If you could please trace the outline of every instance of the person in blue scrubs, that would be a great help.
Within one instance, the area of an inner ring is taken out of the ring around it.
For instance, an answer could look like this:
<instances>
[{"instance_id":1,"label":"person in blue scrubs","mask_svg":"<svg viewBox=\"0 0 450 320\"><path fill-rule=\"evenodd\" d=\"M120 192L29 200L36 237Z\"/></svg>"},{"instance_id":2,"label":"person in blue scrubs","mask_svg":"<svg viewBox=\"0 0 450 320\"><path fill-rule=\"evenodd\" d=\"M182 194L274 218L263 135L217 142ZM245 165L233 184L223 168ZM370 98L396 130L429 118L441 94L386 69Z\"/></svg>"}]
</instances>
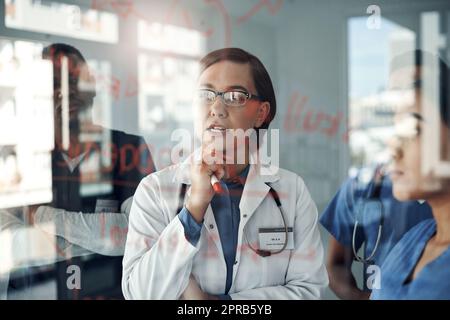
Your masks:
<instances>
[{"instance_id":1,"label":"person in blue scrubs","mask_svg":"<svg viewBox=\"0 0 450 320\"><path fill-rule=\"evenodd\" d=\"M433 218L425 220L413 228L400 240L387 257L381 268L380 290L372 292L371 299L450 299L450 183L449 172L440 175L434 166L426 175L422 174L424 162L422 155L424 150L429 155L430 151L426 149L428 141L422 139L423 132L432 128L439 128L438 133L441 152L433 155L440 161L450 161L450 125L448 99L448 66L436 56L417 50L409 55L405 54L394 59L391 76L394 80L397 92L401 94L413 93L414 99L405 99L403 103L397 106L395 120L396 135L391 144L393 162L390 172L393 183L393 195L400 200L426 199L432 209ZM432 104L430 92L423 91L421 76L426 70L431 79L439 70L439 107ZM439 108L439 123L433 122L430 115L431 108ZM428 62L437 62L438 68Z\"/></svg>"},{"instance_id":2,"label":"person in blue scrubs","mask_svg":"<svg viewBox=\"0 0 450 320\"><path fill-rule=\"evenodd\" d=\"M369 269L373 265L380 267L390 251L405 233L419 222L432 217L430 207L425 203L421 204L416 201L400 202L393 197L391 179L377 168L368 182L363 178L364 174L361 169L358 176L347 179L343 184L327 207L321 215L320 222L331 235L329 242L327 265L330 281L330 287L340 299L368 299L372 288L376 291L377 285L373 285L370 276L375 269ZM364 245L363 259L367 259L373 254L370 260L363 267L363 290L358 288L355 276L352 272L352 264L355 259L353 251L352 240L356 221L358 221L358 227L355 233L355 249L356 253ZM383 220L379 243L375 251L381 218ZM375 179L378 174L379 180Z\"/></svg>"}]
</instances>

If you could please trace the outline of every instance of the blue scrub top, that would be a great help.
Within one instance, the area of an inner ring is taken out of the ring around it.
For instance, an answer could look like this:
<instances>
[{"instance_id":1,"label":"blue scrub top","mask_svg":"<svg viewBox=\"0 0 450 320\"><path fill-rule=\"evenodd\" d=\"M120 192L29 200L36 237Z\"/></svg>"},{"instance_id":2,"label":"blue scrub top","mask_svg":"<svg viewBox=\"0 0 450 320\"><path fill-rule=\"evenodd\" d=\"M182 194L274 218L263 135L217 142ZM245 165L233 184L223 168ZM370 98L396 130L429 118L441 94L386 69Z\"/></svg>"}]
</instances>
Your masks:
<instances>
[{"instance_id":1,"label":"blue scrub top","mask_svg":"<svg viewBox=\"0 0 450 320\"><path fill-rule=\"evenodd\" d=\"M371 299L375 300L400 299L450 299L450 247L435 259L423 267L414 280L408 281L409 278L418 262L427 243L436 231L435 219L429 219L420 223L406 234L391 251L381 268L380 278L381 282L380 289L372 292Z\"/></svg>"},{"instance_id":2,"label":"blue scrub top","mask_svg":"<svg viewBox=\"0 0 450 320\"><path fill-rule=\"evenodd\" d=\"M358 227L355 242L356 251L358 251L365 241L364 256L368 257L372 252L376 242L381 214L380 205L372 201L362 209L361 203L366 199L369 189L373 187L373 182L362 186L355 178L349 178L341 187L321 216L320 221L323 226L345 247L352 248L352 237L355 221L355 217L358 217ZM381 266L385 260L388 254L405 233L420 222L427 219L432 218L431 208L425 203L421 204L416 201L399 202L393 197L392 190L392 183L388 176L385 176L382 183L380 195L381 201L384 207L384 222L379 245L372 259L374 265ZM366 271L363 275L367 276ZM367 268L368 264L363 267Z\"/></svg>"}]
</instances>

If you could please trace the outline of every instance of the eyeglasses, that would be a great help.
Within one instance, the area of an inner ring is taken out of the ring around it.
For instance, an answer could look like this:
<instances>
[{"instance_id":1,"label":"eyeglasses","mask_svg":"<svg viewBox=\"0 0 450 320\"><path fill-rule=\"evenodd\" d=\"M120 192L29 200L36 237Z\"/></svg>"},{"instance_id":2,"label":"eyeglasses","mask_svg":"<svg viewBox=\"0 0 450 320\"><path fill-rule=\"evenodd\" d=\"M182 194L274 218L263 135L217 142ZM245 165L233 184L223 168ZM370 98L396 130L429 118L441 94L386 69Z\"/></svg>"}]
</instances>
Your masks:
<instances>
[{"instance_id":1,"label":"eyeglasses","mask_svg":"<svg viewBox=\"0 0 450 320\"><path fill-rule=\"evenodd\" d=\"M245 105L249 99L254 99L262 101L262 98L256 95L254 95L244 91L232 90L234 91L219 92L209 89L199 89L197 93L197 97L198 101L204 104L213 104L217 97L220 96L223 102L226 106L235 107L240 107Z\"/></svg>"}]
</instances>

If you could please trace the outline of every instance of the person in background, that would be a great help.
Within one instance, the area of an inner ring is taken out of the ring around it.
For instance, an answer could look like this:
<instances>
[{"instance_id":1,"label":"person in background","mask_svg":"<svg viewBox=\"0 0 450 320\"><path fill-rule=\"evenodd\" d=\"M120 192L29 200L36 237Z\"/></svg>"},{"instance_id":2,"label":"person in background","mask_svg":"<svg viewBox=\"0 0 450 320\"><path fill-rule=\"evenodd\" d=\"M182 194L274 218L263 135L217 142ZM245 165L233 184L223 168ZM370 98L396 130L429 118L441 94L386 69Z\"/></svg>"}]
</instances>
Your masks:
<instances>
[{"instance_id":1,"label":"person in background","mask_svg":"<svg viewBox=\"0 0 450 320\"><path fill-rule=\"evenodd\" d=\"M112 285L103 292L98 291L101 296L118 298L122 297L120 288L121 264L128 226L128 219L133 195L137 185L142 178L155 170L152 158L146 143L142 137L107 128L94 124L92 120L92 108L95 95L95 79L85 59L79 50L67 44L55 43L44 48L42 55L43 59L49 60L53 65L55 145L52 155L52 172L53 200L51 204L32 206L27 215L31 226L7 210L0 212L0 226L5 234L12 238L11 259L18 262L18 267L23 268L53 263L57 262L55 275L58 280L58 298L67 299L81 298L96 292L94 285L90 291L82 289L76 292L66 288L67 265L79 265L81 272L87 275L89 270L97 268L97 272L103 267L113 270L115 279L108 280ZM82 184L109 184L108 190L83 196ZM42 256L36 256L29 250L31 241L42 245L38 250ZM95 170L83 174L82 167L89 167L93 163L99 164ZM92 256L89 260L79 260L79 256ZM20 261L13 256L22 256Z\"/></svg>"},{"instance_id":2,"label":"person in background","mask_svg":"<svg viewBox=\"0 0 450 320\"><path fill-rule=\"evenodd\" d=\"M431 144L427 136L438 143L440 152L436 152L435 156L440 163L448 163L450 159L450 110L448 98L449 89L448 66L443 60L432 54L419 50L396 57L393 62L392 83L396 91L405 97L396 107L395 121L395 135L390 144L393 160L389 171L393 182L393 194L398 200L407 201L426 200L432 210L433 217L423 221L407 232L390 252L381 267L381 289L372 293L371 299L450 299L450 173L448 169L439 170L434 166L425 171L425 162L430 160L430 151L423 150ZM436 79L436 90L426 90L424 79L429 80ZM437 137L431 137L426 133L436 127ZM416 212L410 212L409 216L414 216Z\"/></svg>"},{"instance_id":3,"label":"person in background","mask_svg":"<svg viewBox=\"0 0 450 320\"><path fill-rule=\"evenodd\" d=\"M362 173L345 181L332 200L321 215L320 222L325 229L330 233L327 260L327 266L330 282L330 287L337 296L342 299L368 299L372 290L377 290L376 274L371 271L370 266L375 266L379 269L389 253L404 234L418 223L431 217L431 211L428 204L415 201L408 201L400 202L393 197L392 190L392 182L381 166L377 166L369 180L364 178ZM359 289L355 276L352 271L352 264L356 261L363 262L363 287ZM363 257L355 255L364 244ZM378 227L382 224L381 231ZM357 228L354 226L358 222Z\"/></svg>"}]
</instances>

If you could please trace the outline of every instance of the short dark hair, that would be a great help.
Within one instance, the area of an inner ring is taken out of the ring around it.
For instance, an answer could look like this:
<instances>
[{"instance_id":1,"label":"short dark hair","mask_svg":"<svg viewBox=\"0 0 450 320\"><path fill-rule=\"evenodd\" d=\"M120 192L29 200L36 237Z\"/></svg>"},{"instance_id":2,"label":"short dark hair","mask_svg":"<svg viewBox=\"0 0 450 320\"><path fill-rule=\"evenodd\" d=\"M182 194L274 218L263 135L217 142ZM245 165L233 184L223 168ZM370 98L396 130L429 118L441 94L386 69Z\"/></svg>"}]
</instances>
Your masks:
<instances>
[{"instance_id":1,"label":"short dark hair","mask_svg":"<svg viewBox=\"0 0 450 320\"><path fill-rule=\"evenodd\" d=\"M88 67L87 61L78 49L70 45L62 43L54 43L42 49L42 58L50 60L55 68L61 67L61 56L67 56L68 60L69 73L77 77L78 77L80 70L80 66L84 65Z\"/></svg>"},{"instance_id":2,"label":"short dark hair","mask_svg":"<svg viewBox=\"0 0 450 320\"><path fill-rule=\"evenodd\" d=\"M43 49L42 54L42 58L54 60L56 57L64 55L73 55L77 57L81 62L86 63L86 61L84 57L79 50L72 46L67 44L61 43L54 43L50 45L49 45Z\"/></svg>"},{"instance_id":3,"label":"short dark hair","mask_svg":"<svg viewBox=\"0 0 450 320\"><path fill-rule=\"evenodd\" d=\"M425 56L427 61L432 61L432 59L437 59L439 76L439 90L440 102L439 109L442 122L450 129L450 114L448 97L449 89L449 69L448 65L441 57L419 49L403 53L393 58L391 62L391 72L399 69L405 67L428 67L424 64ZM423 73L422 68L419 71L419 76L420 80L416 86L416 88L421 88L422 84L422 75Z\"/></svg>"},{"instance_id":4,"label":"short dark hair","mask_svg":"<svg viewBox=\"0 0 450 320\"><path fill-rule=\"evenodd\" d=\"M54 43L49 45L42 50L42 58L45 59L51 60L55 73L55 68L61 67L61 57L66 56L69 62L68 65L70 75L78 80L81 70L81 66L85 65L88 69L89 75L91 76L90 72L89 67L86 60L80 51L76 48L70 45L62 43ZM93 103L93 99L96 95L95 90L92 91L88 90L84 92L88 94L83 96L86 102L85 107L91 107ZM54 77L54 87L61 86Z\"/></svg>"},{"instance_id":5,"label":"short dark hair","mask_svg":"<svg viewBox=\"0 0 450 320\"><path fill-rule=\"evenodd\" d=\"M276 112L276 99L271 79L266 69L262 63L257 57L242 49L238 48L225 48L216 50L209 53L200 60L200 74L212 65L221 61L228 61L245 64L249 64L254 83L257 91L256 94L261 97L263 101L269 102L270 106L270 111L268 116L259 129L267 129L275 116Z\"/></svg>"}]
</instances>

